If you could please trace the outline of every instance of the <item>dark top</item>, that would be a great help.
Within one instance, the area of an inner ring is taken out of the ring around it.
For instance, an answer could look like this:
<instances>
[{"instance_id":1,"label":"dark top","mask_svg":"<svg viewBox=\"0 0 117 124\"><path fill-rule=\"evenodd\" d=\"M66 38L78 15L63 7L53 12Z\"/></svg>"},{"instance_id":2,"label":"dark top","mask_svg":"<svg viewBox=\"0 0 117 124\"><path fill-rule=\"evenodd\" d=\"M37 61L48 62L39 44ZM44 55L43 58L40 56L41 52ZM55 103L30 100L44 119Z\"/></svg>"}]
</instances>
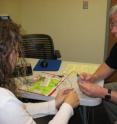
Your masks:
<instances>
[{"instance_id":1,"label":"dark top","mask_svg":"<svg viewBox=\"0 0 117 124\"><path fill-rule=\"evenodd\" d=\"M106 63L110 68L117 69L117 43L115 43L115 44L112 48L109 56L106 60L105 63L106 61Z\"/></svg>"}]
</instances>

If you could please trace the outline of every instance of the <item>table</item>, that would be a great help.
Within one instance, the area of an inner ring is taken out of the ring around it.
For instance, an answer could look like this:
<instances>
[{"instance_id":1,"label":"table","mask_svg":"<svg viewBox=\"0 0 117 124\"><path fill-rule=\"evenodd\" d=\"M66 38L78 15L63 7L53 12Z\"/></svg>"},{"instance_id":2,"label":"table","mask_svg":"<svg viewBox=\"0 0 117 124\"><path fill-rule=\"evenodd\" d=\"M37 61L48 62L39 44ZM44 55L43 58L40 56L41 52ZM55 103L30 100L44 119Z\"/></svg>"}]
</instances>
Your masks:
<instances>
[{"instance_id":1,"label":"table","mask_svg":"<svg viewBox=\"0 0 117 124\"><path fill-rule=\"evenodd\" d=\"M58 86L56 91L50 96L52 97L46 97L46 101L47 100L53 99L56 95L57 91L63 88L74 88L78 94L80 99L80 105L84 106L82 110L83 123L85 124L89 123L86 121L88 120L87 117L87 106L96 106L100 104L101 102L101 98L92 98L85 95L81 92L77 84L77 73L87 72L88 73L92 73L98 68L99 64L83 63L67 61L62 61L59 71L52 71L44 72L45 73L50 73L56 75L66 75L67 78L62 82L60 86ZM36 94L35 96L30 96L32 95L28 94L21 93L21 96L24 97L30 98L33 97L34 99L43 100L44 100L43 97L41 97ZM26 58L27 62L31 63L32 67L33 69L35 65L38 61L38 59L36 59ZM33 71L33 76L38 74L43 72L41 72L39 71ZM103 86L104 81L99 81L101 82L97 82L98 85Z\"/></svg>"}]
</instances>

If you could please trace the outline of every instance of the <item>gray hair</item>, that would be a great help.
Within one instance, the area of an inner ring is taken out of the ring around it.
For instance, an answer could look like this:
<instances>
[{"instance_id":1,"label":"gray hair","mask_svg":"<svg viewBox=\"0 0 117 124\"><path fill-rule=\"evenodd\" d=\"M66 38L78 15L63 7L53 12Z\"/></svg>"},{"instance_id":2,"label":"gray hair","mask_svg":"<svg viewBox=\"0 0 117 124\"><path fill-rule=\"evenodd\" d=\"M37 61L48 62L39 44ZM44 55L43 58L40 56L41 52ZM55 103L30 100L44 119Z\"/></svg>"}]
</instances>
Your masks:
<instances>
[{"instance_id":1,"label":"gray hair","mask_svg":"<svg viewBox=\"0 0 117 124\"><path fill-rule=\"evenodd\" d=\"M112 7L110 10L109 15L110 17L115 13L117 12L117 4L113 6Z\"/></svg>"}]
</instances>

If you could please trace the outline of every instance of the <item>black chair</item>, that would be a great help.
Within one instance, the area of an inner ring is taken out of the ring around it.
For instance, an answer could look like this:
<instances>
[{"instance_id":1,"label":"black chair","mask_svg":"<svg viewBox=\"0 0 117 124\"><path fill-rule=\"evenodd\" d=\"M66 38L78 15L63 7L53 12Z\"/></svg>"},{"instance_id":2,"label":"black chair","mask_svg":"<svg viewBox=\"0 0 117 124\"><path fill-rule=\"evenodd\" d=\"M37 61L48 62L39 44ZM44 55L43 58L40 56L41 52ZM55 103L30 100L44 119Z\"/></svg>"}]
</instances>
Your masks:
<instances>
[{"instance_id":1,"label":"black chair","mask_svg":"<svg viewBox=\"0 0 117 124\"><path fill-rule=\"evenodd\" d=\"M45 59L56 59L61 57L60 52L58 50L54 50L54 46L52 38L49 35L45 34L26 34L28 35L23 35L22 38L21 45L21 49L24 57L28 58L32 58Z\"/></svg>"}]
</instances>

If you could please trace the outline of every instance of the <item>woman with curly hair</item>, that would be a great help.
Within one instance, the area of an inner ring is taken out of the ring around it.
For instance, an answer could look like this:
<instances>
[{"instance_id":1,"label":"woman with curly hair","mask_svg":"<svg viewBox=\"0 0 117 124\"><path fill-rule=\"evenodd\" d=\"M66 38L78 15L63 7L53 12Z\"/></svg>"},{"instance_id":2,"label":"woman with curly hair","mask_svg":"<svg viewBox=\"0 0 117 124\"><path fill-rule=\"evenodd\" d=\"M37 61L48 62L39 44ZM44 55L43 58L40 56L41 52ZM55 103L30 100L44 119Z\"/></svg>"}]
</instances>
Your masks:
<instances>
[{"instance_id":1,"label":"woman with curly hair","mask_svg":"<svg viewBox=\"0 0 117 124\"><path fill-rule=\"evenodd\" d=\"M73 108L77 107L79 104L79 100L77 95L75 91L73 90L69 90L69 92L64 92L64 90L60 91L57 95L55 99L48 102L36 103L24 103L19 100L16 96L17 91L17 87L15 86L15 82L11 76L13 72L16 65L17 59L19 55L20 49L20 43L21 39L20 30L20 26L15 23L7 16L0 16L0 124L36 124L36 123L33 118L36 118L44 116L51 114L56 114L54 118L50 120L49 124L67 124L70 118L73 114Z\"/></svg>"}]
</instances>

